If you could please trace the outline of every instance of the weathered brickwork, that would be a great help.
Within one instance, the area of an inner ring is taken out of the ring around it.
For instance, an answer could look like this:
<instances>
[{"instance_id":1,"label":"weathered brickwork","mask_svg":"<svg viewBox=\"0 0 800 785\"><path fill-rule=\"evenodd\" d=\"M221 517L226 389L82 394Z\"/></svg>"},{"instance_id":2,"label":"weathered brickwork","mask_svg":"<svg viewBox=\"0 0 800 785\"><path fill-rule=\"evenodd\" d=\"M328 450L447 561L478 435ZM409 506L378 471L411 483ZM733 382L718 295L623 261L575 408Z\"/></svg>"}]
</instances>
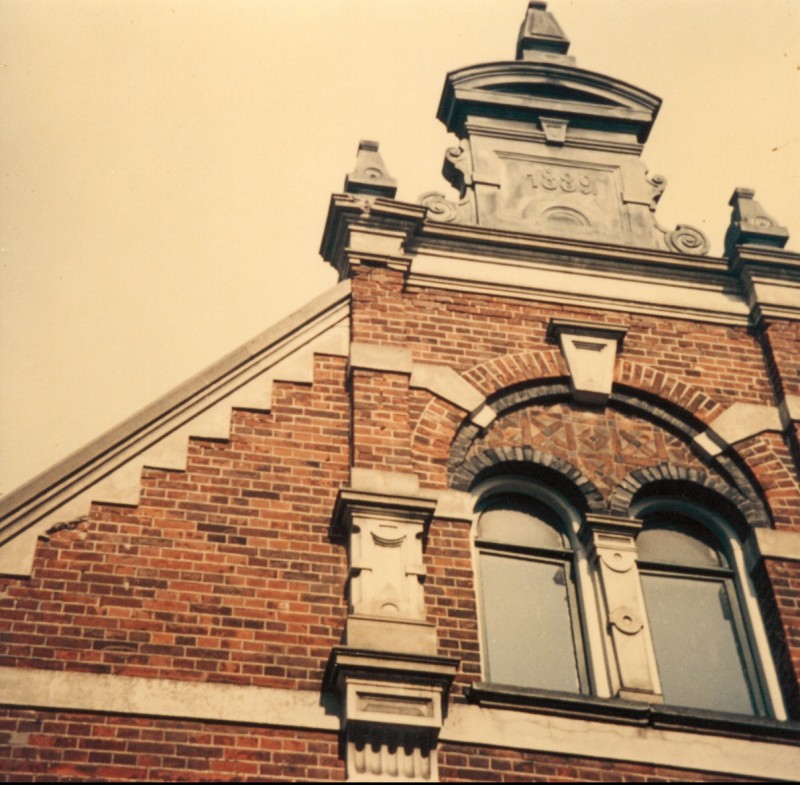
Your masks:
<instances>
[{"instance_id":1,"label":"weathered brickwork","mask_svg":"<svg viewBox=\"0 0 800 785\"><path fill-rule=\"evenodd\" d=\"M3 579L0 597L0 624L3 636L0 664L5 665L318 690L329 648L339 641L346 610L341 594L346 558L341 548L330 543L327 532L337 488L348 482L348 413L343 359L318 357L314 385L276 384L271 413L233 412L230 441L191 441L186 473L144 470L141 503L135 508L95 504L86 520L53 532L38 548L31 579Z\"/></svg>"},{"instance_id":2,"label":"weathered brickwork","mask_svg":"<svg viewBox=\"0 0 800 785\"><path fill-rule=\"evenodd\" d=\"M454 684L453 695L461 694L469 684L480 679L481 675L479 640L472 554L470 544L470 527L468 523L436 519L432 525L426 554L431 564L425 584L426 603L430 619L436 623L439 648L444 656L454 657L460 660L459 673Z\"/></svg>"},{"instance_id":3,"label":"weathered brickwork","mask_svg":"<svg viewBox=\"0 0 800 785\"><path fill-rule=\"evenodd\" d=\"M56 527L39 546L31 579L4 579L0 604L3 638L0 665L66 670L319 691L330 648L340 643L346 612L347 553L341 542L331 543L328 530L338 489L348 484L350 467L416 473L424 490L442 490L453 484L453 450L461 443L460 466L488 454L501 461L505 451L523 447L551 456L586 485L590 509L613 507L616 492L638 470L667 465L725 484L732 476L748 494L753 488L775 527L800 532L797 472L783 435L763 432L728 449L721 462L704 460L690 439L735 402L771 405L773 393L760 343L746 330L559 306L522 300L419 289L403 290L401 273L362 266L354 278L352 339L410 349L414 361L452 366L500 412L485 431L468 422L468 412L426 390L410 388L408 374L348 368L344 358L316 356L313 384L276 383L270 412L234 411L229 441L191 440L186 472L144 470L138 507L93 504L87 518ZM342 753L334 734L47 712L11 712L2 727L8 778L181 779L343 779ZM439 654L461 662L451 695L461 701L482 672L469 522L436 517L429 528L425 553L425 600L429 620L435 622ZM698 772L504 750L443 745L439 768L443 780L715 780ZM559 347L546 341L547 324L555 316L629 328L613 374L621 396L603 409L574 405L569 396L569 372ZM800 671L800 574L793 563L770 560L756 578L766 624L791 712L798 714L797 675ZM642 401L637 414L624 408L626 396ZM535 397L545 389L559 391L551 401Z\"/></svg>"},{"instance_id":4,"label":"weathered brickwork","mask_svg":"<svg viewBox=\"0 0 800 785\"><path fill-rule=\"evenodd\" d=\"M459 145L446 151L442 173L459 198L429 192L414 204L401 202L375 142L363 140L342 192L331 199L320 252L343 279L332 289L0 503L0 781L217 781L432 780L453 781L750 781L735 774L793 779L800 720L800 336L800 255L782 249L789 234L762 209L751 189L735 189L724 259L707 256L708 240L688 224L665 230L654 214L666 183L639 158L659 111L661 99L622 80L580 70L546 2L528 2L514 60L450 71L437 114Z\"/></svg>"},{"instance_id":5,"label":"weathered brickwork","mask_svg":"<svg viewBox=\"0 0 800 785\"><path fill-rule=\"evenodd\" d=\"M289 781L341 780L344 776L343 765L338 754L338 737L334 734L247 726L68 713L0 710L0 780L7 782L44 781Z\"/></svg>"},{"instance_id":6,"label":"weathered brickwork","mask_svg":"<svg viewBox=\"0 0 800 785\"><path fill-rule=\"evenodd\" d=\"M408 375L392 373L376 373L354 370L352 374L353 408L353 425L354 465L363 468L391 468L397 471L407 470L411 459L408 407L409 379Z\"/></svg>"},{"instance_id":7,"label":"weathered brickwork","mask_svg":"<svg viewBox=\"0 0 800 785\"><path fill-rule=\"evenodd\" d=\"M486 747L443 745L440 755L440 773L442 781L557 782L569 782L606 781L611 782L722 781L758 781L747 778L736 778L715 776L702 772L665 767L615 762Z\"/></svg>"}]
</instances>

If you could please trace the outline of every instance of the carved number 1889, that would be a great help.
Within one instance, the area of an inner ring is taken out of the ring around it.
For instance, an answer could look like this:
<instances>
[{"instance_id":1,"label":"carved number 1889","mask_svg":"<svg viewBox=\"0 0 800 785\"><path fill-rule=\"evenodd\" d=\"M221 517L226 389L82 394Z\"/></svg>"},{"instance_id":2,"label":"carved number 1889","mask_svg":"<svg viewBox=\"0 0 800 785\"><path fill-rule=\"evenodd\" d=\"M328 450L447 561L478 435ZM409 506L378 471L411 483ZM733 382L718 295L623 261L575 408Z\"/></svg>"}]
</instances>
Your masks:
<instances>
[{"instance_id":1,"label":"carved number 1889","mask_svg":"<svg viewBox=\"0 0 800 785\"><path fill-rule=\"evenodd\" d=\"M579 192L586 195L596 195L598 192L596 183L587 175L577 176L568 171L558 175L550 169L530 173L526 175L532 188L542 188L548 190L555 190L559 189L565 192Z\"/></svg>"}]
</instances>

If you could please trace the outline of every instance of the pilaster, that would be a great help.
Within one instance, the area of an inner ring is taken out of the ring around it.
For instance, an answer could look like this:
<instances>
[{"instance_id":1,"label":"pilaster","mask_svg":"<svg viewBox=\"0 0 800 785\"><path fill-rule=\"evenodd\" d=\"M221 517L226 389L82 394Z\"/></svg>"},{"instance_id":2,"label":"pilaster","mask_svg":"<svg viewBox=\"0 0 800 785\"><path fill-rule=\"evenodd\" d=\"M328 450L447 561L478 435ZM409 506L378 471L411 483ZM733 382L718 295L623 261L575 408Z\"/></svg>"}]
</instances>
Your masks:
<instances>
[{"instance_id":1,"label":"pilaster","mask_svg":"<svg viewBox=\"0 0 800 785\"><path fill-rule=\"evenodd\" d=\"M347 542L349 570L347 585L348 613L343 646L333 648L325 677L326 688L340 696L348 778L357 781L392 780L433 781L438 778L436 743L442 723L447 694L459 661L437 656L436 626L427 622L423 586L426 571L423 560L425 536L437 504L437 496L421 493L416 475L353 468L350 486L339 491L331 526L331 537Z\"/></svg>"},{"instance_id":2,"label":"pilaster","mask_svg":"<svg viewBox=\"0 0 800 785\"><path fill-rule=\"evenodd\" d=\"M661 702L662 698L651 635L647 623L643 595L636 562L637 552L635 538L642 526L640 520L588 513L579 535L587 548L594 572L601 616L605 620L606 632L607 660L610 664L610 680L617 697L654 703Z\"/></svg>"}]
</instances>

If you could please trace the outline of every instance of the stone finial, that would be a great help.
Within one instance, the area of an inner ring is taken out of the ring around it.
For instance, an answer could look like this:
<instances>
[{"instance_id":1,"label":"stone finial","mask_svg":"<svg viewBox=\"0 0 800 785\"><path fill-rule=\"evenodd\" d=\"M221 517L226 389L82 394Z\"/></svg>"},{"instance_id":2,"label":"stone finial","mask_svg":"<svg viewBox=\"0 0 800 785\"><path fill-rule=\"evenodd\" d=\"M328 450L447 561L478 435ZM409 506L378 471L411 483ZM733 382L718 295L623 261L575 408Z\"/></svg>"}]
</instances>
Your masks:
<instances>
[{"instance_id":1,"label":"stone finial","mask_svg":"<svg viewBox=\"0 0 800 785\"><path fill-rule=\"evenodd\" d=\"M575 62L575 58L567 55L570 43L553 15L547 11L547 3L540 0L530 0L526 15L521 27L517 44L516 59L520 60L556 62L572 66Z\"/></svg>"},{"instance_id":2,"label":"stone finial","mask_svg":"<svg viewBox=\"0 0 800 785\"><path fill-rule=\"evenodd\" d=\"M731 257L735 247L741 245L762 245L783 248L789 238L788 230L781 226L765 212L760 203L754 200L755 190L747 188L736 188L729 202L732 207L731 221L725 236L725 256Z\"/></svg>"},{"instance_id":3,"label":"stone finial","mask_svg":"<svg viewBox=\"0 0 800 785\"><path fill-rule=\"evenodd\" d=\"M396 180L390 176L381 156L378 151L379 143L374 141L362 140L359 143L355 170L346 176L344 190L348 193L394 198L397 190Z\"/></svg>"}]
</instances>

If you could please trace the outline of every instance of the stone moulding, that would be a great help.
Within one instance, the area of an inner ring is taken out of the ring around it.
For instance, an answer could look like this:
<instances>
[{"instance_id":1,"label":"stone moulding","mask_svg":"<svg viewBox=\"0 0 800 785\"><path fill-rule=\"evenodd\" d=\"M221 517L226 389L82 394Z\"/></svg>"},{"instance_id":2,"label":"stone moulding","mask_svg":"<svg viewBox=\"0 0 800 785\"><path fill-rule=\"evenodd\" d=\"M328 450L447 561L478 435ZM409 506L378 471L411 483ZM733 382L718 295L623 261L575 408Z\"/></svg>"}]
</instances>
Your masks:
<instances>
[{"instance_id":1,"label":"stone moulding","mask_svg":"<svg viewBox=\"0 0 800 785\"><path fill-rule=\"evenodd\" d=\"M667 766L764 779L795 780L797 765L797 723L772 723L781 736L770 737L768 721L751 723L751 730L729 729L709 717L694 728L669 720L667 708L655 707L664 717L649 724L650 708L648 704L570 696L572 709L554 694L518 707L506 689L502 695L485 684L481 696L472 696L478 703L450 705L438 735L439 744L487 745L522 750ZM244 686L85 673L0 667L0 705L13 709L78 712L257 725L264 727L291 727L333 733L342 729L341 706L334 693ZM754 734L756 724L763 726L761 734ZM617 715L633 712L632 720Z\"/></svg>"},{"instance_id":2,"label":"stone moulding","mask_svg":"<svg viewBox=\"0 0 800 785\"><path fill-rule=\"evenodd\" d=\"M582 120L601 120L607 123L618 122L636 129L637 142L645 142L662 102L657 96L608 76L561 64L511 61L475 65L448 73L436 117L452 132L463 138L467 111L482 104L496 106L536 121L542 112L546 115L569 113ZM551 98L552 84L556 82L561 90L558 98Z\"/></svg>"},{"instance_id":3,"label":"stone moulding","mask_svg":"<svg viewBox=\"0 0 800 785\"><path fill-rule=\"evenodd\" d=\"M434 656L414 656L348 647L333 647L324 678L324 690L338 694L342 708L343 737L348 779L359 781L373 781L377 779L398 779L402 781L438 781L438 770L436 748L449 690L458 668L458 660Z\"/></svg>"},{"instance_id":4,"label":"stone moulding","mask_svg":"<svg viewBox=\"0 0 800 785\"><path fill-rule=\"evenodd\" d=\"M786 396L779 406L773 406L738 402L733 404L712 421L706 431L697 435L694 440L695 445L711 457L716 456L728 449L730 446L768 431L777 432L785 431L795 422L800 421L800 396Z\"/></svg>"}]
</instances>

